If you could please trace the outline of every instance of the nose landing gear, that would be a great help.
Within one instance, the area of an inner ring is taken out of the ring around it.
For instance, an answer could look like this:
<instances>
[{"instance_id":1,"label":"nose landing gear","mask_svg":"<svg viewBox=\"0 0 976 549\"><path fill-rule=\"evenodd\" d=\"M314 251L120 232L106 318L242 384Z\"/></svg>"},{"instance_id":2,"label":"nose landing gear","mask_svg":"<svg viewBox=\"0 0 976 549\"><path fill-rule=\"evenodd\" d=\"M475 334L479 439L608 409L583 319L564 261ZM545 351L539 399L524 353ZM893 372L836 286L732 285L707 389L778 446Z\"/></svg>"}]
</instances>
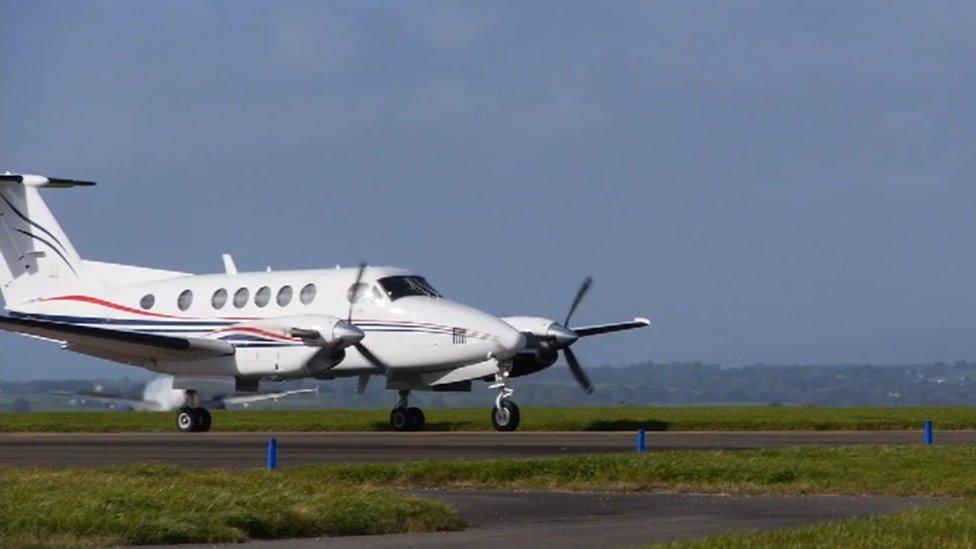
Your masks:
<instances>
[{"instance_id":1,"label":"nose landing gear","mask_svg":"<svg viewBox=\"0 0 976 549\"><path fill-rule=\"evenodd\" d=\"M179 411L176 418L177 429L181 432L205 432L210 430L212 419L209 411L199 405L200 401L198 393L194 390L185 390L186 401Z\"/></svg>"},{"instance_id":2,"label":"nose landing gear","mask_svg":"<svg viewBox=\"0 0 976 549\"><path fill-rule=\"evenodd\" d=\"M494 427L497 431L507 432L514 431L518 428L520 421L520 410L516 403L509 398L515 391L507 386L507 380L510 373L508 369L500 366L499 371L495 376L495 382L488 387L499 390L491 415L491 420Z\"/></svg>"},{"instance_id":3,"label":"nose landing gear","mask_svg":"<svg viewBox=\"0 0 976 549\"><path fill-rule=\"evenodd\" d=\"M396 407L391 411L390 418L390 425L397 431L418 431L422 429L425 424L425 416L421 409L414 407L409 407L408 402L409 391L402 389L399 393L399 401Z\"/></svg>"}]
</instances>

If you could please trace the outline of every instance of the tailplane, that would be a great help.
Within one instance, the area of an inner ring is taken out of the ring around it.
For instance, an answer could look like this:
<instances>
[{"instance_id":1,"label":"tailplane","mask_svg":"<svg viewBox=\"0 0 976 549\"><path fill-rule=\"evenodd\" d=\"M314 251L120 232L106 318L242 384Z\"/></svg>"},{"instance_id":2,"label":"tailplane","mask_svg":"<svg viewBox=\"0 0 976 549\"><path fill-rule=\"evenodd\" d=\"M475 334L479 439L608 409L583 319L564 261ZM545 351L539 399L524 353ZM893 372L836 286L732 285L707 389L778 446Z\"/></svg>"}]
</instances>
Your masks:
<instances>
[{"instance_id":1,"label":"tailplane","mask_svg":"<svg viewBox=\"0 0 976 549\"><path fill-rule=\"evenodd\" d=\"M93 274L87 273L83 261L38 192L41 187L57 188L92 186L93 182L53 178L23 174L8 174L0 174L0 279L0 292L8 307L46 296L76 292L105 285Z\"/></svg>"}]
</instances>

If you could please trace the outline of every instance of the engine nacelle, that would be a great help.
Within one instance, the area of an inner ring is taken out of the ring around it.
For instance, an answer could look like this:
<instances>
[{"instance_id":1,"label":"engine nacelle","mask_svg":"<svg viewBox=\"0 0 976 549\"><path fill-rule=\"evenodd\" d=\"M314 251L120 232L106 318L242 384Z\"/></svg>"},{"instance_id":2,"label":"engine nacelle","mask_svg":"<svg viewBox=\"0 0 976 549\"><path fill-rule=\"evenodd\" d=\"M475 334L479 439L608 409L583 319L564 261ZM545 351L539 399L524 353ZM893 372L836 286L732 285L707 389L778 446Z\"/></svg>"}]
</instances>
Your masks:
<instances>
[{"instance_id":1,"label":"engine nacelle","mask_svg":"<svg viewBox=\"0 0 976 549\"><path fill-rule=\"evenodd\" d=\"M345 348L357 344L365 336L359 328L339 318L327 315L294 315L254 320L239 323L213 333L209 337L218 338L232 343L256 341L286 342L303 344L290 346L279 356L288 366L283 365L279 372L277 359L265 365L266 360L251 369L253 374L270 375L283 378L298 376L322 376L346 357ZM275 370L265 372L264 366Z\"/></svg>"},{"instance_id":2,"label":"engine nacelle","mask_svg":"<svg viewBox=\"0 0 976 549\"><path fill-rule=\"evenodd\" d=\"M539 317L521 317L508 317L501 319L521 332L526 336L526 344L522 351L513 358L510 377L517 377L534 373L552 366L558 359L558 350L552 338L551 328L558 325L553 320Z\"/></svg>"},{"instance_id":3,"label":"engine nacelle","mask_svg":"<svg viewBox=\"0 0 976 549\"><path fill-rule=\"evenodd\" d=\"M534 335L538 337L542 337L547 336L550 328L555 322L550 319L538 317L518 316L512 317L504 317L502 320L521 332Z\"/></svg>"},{"instance_id":4,"label":"engine nacelle","mask_svg":"<svg viewBox=\"0 0 976 549\"><path fill-rule=\"evenodd\" d=\"M236 335L280 340L299 341L309 346L326 347L339 350L359 342L363 338L363 334L359 329L339 318L327 315L293 315L248 321L233 325L217 332L212 336L224 339Z\"/></svg>"}]
</instances>

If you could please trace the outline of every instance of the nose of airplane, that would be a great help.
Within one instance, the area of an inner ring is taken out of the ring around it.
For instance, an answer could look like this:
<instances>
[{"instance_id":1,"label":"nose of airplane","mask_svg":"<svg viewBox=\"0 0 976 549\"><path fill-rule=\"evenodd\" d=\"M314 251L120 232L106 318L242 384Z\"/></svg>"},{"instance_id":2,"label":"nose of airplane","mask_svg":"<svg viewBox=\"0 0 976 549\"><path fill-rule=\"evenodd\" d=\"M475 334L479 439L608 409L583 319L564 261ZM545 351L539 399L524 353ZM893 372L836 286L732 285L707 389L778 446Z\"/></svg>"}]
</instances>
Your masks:
<instances>
[{"instance_id":1,"label":"nose of airplane","mask_svg":"<svg viewBox=\"0 0 976 549\"><path fill-rule=\"evenodd\" d=\"M465 329L475 337L468 337L465 345L456 350L477 353L472 358L479 357L483 360L486 353L499 360L507 360L523 349L526 343L523 334L499 318L477 309L441 298L433 300L425 298L412 301L403 300L401 304L402 310L407 311L418 320Z\"/></svg>"}]
</instances>

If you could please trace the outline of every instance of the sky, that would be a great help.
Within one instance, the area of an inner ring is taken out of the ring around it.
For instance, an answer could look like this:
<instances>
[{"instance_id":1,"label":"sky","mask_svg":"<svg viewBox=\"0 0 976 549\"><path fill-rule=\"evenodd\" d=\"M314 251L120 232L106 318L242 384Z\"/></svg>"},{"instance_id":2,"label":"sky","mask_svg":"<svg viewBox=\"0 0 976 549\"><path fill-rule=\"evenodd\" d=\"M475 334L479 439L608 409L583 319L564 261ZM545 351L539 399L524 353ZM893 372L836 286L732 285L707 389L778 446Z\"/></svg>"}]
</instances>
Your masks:
<instances>
[{"instance_id":1,"label":"sky","mask_svg":"<svg viewBox=\"0 0 976 549\"><path fill-rule=\"evenodd\" d=\"M231 251L241 269L315 268L367 262L402 266L424 275L446 296L500 315L526 314L562 318L581 279L592 274L596 283L573 324L591 324L649 316L650 329L586 339L573 348L586 365L693 360L724 364L908 363L976 358L976 101L976 5L971 2L336 2L73 2L1 0L0 10L0 169L98 181L98 188L47 192L45 197L83 257L201 273L221 270L220 253ZM136 373L133 369L58 350L57 346L6 334L0 337L0 379L93 377Z\"/></svg>"}]
</instances>

